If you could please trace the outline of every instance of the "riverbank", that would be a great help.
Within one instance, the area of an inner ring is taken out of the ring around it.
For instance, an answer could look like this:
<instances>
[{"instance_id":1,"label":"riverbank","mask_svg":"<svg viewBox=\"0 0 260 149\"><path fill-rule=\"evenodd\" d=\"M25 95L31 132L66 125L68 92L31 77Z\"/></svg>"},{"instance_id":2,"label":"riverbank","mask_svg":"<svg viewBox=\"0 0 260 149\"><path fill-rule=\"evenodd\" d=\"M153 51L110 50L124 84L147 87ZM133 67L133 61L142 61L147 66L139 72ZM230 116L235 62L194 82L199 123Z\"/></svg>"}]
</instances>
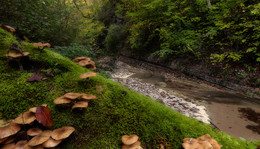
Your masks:
<instances>
[{"instance_id":1,"label":"riverbank","mask_svg":"<svg viewBox=\"0 0 260 149\"><path fill-rule=\"evenodd\" d=\"M203 122L210 123L219 129L235 137L239 138L241 137L253 141L260 140L260 136L257 129L249 129L253 126L257 127L258 124L249 120L243 116L239 109L244 108L250 108L257 113L259 113L260 106L259 102L259 98L248 97L248 96L214 85L192 78L190 78L183 74L169 70L159 66L134 60L128 63L129 59L121 57L116 61L115 70L111 75L113 79L131 89L148 96L165 105L187 116L194 117Z\"/></svg>"}]
</instances>

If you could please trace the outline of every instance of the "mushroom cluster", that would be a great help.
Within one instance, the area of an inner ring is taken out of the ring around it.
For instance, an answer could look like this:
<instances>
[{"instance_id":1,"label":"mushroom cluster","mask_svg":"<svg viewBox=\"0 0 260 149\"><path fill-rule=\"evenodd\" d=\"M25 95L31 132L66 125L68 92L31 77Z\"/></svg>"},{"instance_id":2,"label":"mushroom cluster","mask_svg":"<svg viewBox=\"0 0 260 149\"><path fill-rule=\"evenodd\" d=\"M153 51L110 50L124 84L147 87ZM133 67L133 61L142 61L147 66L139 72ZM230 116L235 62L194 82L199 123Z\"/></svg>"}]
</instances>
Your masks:
<instances>
[{"instance_id":1,"label":"mushroom cluster","mask_svg":"<svg viewBox=\"0 0 260 149\"><path fill-rule=\"evenodd\" d=\"M123 135L121 139L124 145L123 144L122 149L142 149L141 144L140 140L139 142L138 139L139 137L136 135Z\"/></svg>"},{"instance_id":2,"label":"mushroom cluster","mask_svg":"<svg viewBox=\"0 0 260 149\"><path fill-rule=\"evenodd\" d=\"M187 138L183 139L183 143L182 145L184 149L196 149L194 148L199 149L221 149L222 145L218 144L218 143L215 139L211 138L212 137L208 134L202 136L197 138L198 139L191 138Z\"/></svg>"},{"instance_id":3,"label":"mushroom cluster","mask_svg":"<svg viewBox=\"0 0 260 149\"><path fill-rule=\"evenodd\" d=\"M87 84L88 82L90 77L94 77L98 74L91 72L86 72L88 73L84 73L79 76L80 79L86 79Z\"/></svg>"},{"instance_id":4,"label":"mushroom cluster","mask_svg":"<svg viewBox=\"0 0 260 149\"><path fill-rule=\"evenodd\" d=\"M36 127L32 123L37 119L39 123L36 125L38 127L46 126L44 125L38 125L40 123L37 118L39 111L39 109L44 108L42 107L46 108L48 106L45 104L40 106L30 108L29 111L25 112L21 114L14 120L10 120L6 122L7 121L0 120L0 148L3 149L33 149L37 148L41 149L46 148L52 148L56 146L62 142L62 140L63 140L70 136L75 130L73 127L68 126L53 130L54 131L48 130L44 127L44 130L39 128L33 128ZM27 125L23 127L19 125Z\"/></svg>"},{"instance_id":5,"label":"mushroom cluster","mask_svg":"<svg viewBox=\"0 0 260 149\"><path fill-rule=\"evenodd\" d=\"M90 59L91 58L85 57L78 57L74 59L73 60L73 61L81 66L89 68L89 69L94 71L95 70L96 70L95 62Z\"/></svg>"},{"instance_id":6,"label":"mushroom cluster","mask_svg":"<svg viewBox=\"0 0 260 149\"><path fill-rule=\"evenodd\" d=\"M88 101L92 99L96 99L96 96L83 93L66 93L66 94L60 97L59 97L56 99L54 101L55 104L66 104L73 103L72 109L78 108L82 109L83 108L87 108L88 106ZM81 99L82 100L77 100L77 99Z\"/></svg>"},{"instance_id":7,"label":"mushroom cluster","mask_svg":"<svg viewBox=\"0 0 260 149\"><path fill-rule=\"evenodd\" d=\"M54 131L48 130L42 130L39 128L30 128L29 130L25 131L26 130L21 130L21 126L17 124L13 121L11 121L6 125L8 126L0 127L0 148L5 149L38 149L51 148L55 147L60 144L63 140L69 137L75 130L73 127L68 126L53 130Z\"/></svg>"}]
</instances>

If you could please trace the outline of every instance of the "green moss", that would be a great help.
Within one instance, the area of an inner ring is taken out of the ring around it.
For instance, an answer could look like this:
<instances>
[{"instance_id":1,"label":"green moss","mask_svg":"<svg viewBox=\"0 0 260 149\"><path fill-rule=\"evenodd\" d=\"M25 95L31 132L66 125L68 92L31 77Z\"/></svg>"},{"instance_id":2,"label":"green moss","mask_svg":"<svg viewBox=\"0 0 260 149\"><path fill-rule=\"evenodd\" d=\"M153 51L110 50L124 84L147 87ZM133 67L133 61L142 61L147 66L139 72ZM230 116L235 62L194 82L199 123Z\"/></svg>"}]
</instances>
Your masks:
<instances>
[{"instance_id":1,"label":"green moss","mask_svg":"<svg viewBox=\"0 0 260 149\"><path fill-rule=\"evenodd\" d=\"M0 118L8 119L12 119L16 117L21 113L26 111L31 107L46 103L51 110L53 118L53 125L50 129L54 129L63 126L74 126L77 130L75 134L69 140L62 143L62 148L90 148L109 148L113 149L117 148L121 148L121 136L125 134L136 134L139 136L143 146L155 148L157 138L164 138L171 148L181 148L182 139L185 137L191 137L195 138L208 133L227 149L244 149L249 148L247 144L253 145L255 143L236 139L224 133L214 129L209 125L201 123L195 119L187 117L147 97L127 89L121 85L99 76L90 79L87 85L85 80L77 78L80 74L89 71L77 65L68 59L63 57L56 53L46 49L42 53L30 44L24 42L25 50L31 52L30 59L41 63L43 70L37 70L38 73L49 71L60 72L54 77L46 77L47 79L41 82L30 83L25 81L34 73L33 69L22 72L8 65L8 60L2 55L0 55L0 112ZM71 111L71 105L65 106L57 106L52 101L68 92L74 92L87 93L97 95L97 99L90 102L88 108L82 111ZM14 38L8 34L1 34L5 31L0 30L0 39L5 38ZM8 47L9 42L1 42L1 47ZM5 48L2 48L0 53L4 53ZM123 94L124 90L128 94Z\"/></svg>"}]
</instances>

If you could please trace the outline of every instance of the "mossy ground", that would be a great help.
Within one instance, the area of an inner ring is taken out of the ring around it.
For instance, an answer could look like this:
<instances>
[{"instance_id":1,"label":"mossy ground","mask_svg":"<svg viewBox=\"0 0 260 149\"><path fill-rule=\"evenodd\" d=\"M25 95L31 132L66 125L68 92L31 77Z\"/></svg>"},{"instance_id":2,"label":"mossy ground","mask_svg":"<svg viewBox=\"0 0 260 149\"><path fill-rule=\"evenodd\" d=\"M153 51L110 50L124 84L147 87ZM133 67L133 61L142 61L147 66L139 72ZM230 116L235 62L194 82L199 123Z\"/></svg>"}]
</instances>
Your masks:
<instances>
[{"instance_id":1,"label":"mossy ground","mask_svg":"<svg viewBox=\"0 0 260 149\"><path fill-rule=\"evenodd\" d=\"M35 47L28 43L24 42L25 47L23 50L30 52L30 62L26 64L28 68L24 72L20 72L14 62L4 56L9 46L15 38L4 30L0 29L0 119L14 119L21 113L26 111L31 107L46 103L51 110L53 121L53 125L50 129L57 128L63 126L72 126L76 128L76 133L62 144L62 148L77 148L81 149L85 148L102 149L109 148L113 149L117 148L121 148L121 136L125 134L137 134L140 138L143 147L150 148L157 148L158 143L162 143L167 144L170 148L175 149L181 148L182 139L186 137L191 137L195 138L208 133L227 149L245 149L258 142L251 142L237 139L230 136L213 128L209 125L201 123L195 119L187 117L147 97L127 89L121 85L106 79L101 76L91 78L87 85L85 80L78 79L79 75L88 71L88 70L77 65L68 59L63 57L56 53L45 49L42 53ZM97 96L97 99L90 102L87 109L80 111L72 111L70 106L57 106L52 101L68 92L90 93ZM25 81L34 73L39 73L45 75L47 71L57 74L53 77L44 76L48 79L41 82L30 83Z\"/></svg>"}]
</instances>

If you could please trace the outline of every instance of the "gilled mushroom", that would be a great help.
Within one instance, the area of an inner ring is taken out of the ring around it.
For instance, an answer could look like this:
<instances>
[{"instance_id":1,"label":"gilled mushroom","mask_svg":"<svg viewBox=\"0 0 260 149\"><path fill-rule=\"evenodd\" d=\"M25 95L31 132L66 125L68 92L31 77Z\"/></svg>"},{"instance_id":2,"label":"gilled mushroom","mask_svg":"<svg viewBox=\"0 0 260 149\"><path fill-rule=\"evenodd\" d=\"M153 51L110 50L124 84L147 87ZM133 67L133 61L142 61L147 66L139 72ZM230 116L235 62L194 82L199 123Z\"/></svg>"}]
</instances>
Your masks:
<instances>
[{"instance_id":1,"label":"gilled mushroom","mask_svg":"<svg viewBox=\"0 0 260 149\"><path fill-rule=\"evenodd\" d=\"M88 94L86 94L82 93L80 97L81 98L87 100L96 99L96 96Z\"/></svg>"},{"instance_id":2,"label":"gilled mushroom","mask_svg":"<svg viewBox=\"0 0 260 149\"><path fill-rule=\"evenodd\" d=\"M61 127L63 128L56 129L52 132L51 137L56 140L61 140L66 138L70 136L75 130L75 128L66 126L67 127Z\"/></svg>"},{"instance_id":3,"label":"gilled mushroom","mask_svg":"<svg viewBox=\"0 0 260 149\"><path fill-rule=\"evenodd\" d=\"M32 43L33 45L39 48L43 48L47 47L50 48L51 46L52 45L48 43L44 43L38 42L40 43Z\"/></svg>"},{"instance_id":4,"label":"gilled mushroom","mask_svg":"<svg viewBox=\"0 0 260 149\"><path fill-rule=\"evenodd\" d=\"M31 108L28 110L34 113L36 113L36 111L37 107L32 107L34 108ZM40 106L44 106L47 107L47 104L43 104Z\"/></svg>"},{"instance_id":5,"label":"gilled mushroom","mask_svg":"<svg viewBox=\"0 0 260 149\"><path fill-rule=\"evenodd\" d=\"M86 81L87 83L90 77L94 77L98 74L92 72L89 72L82 74L78 77L81 79L86 79Z\"/></svg>"},{"instance_id":6,"label":"gilled mushroom","mask_svg":"<svg viewBox=\"0 0 260 149\"><path fill-rule=\"evenodd\" d=\"M50 46L52 45L48 43L44 43L38 42L40 43L32 43L34 46L39 47L37 48L41 51L40 52L44 51L42 50L47 47L48 48L52 47Z\"/></svg>"},{"instance_id":7,"label":"gilled mushroom","mask_svg":"<svg viewBox=\"0 0 260 149\"><path fill-rule=\"evenodd\" d=\"M122 149L135 149L139 148L140 149L140 147L141 143L138 141L137 140L134 144L130 145L124 145L123 144Z\"/></svg>"},{"instance_id":8,"label":"gilled mushroom","mask_svg":"<svg viewBox=\"0 0 260 149\"><path fill-rule=\"evenodd\" d=\"M5 138L0 139L0 144L7 140L9 138L7 137Z\"/></svg>"},{"instance_id":9,"label":"gilled mushroom","mask_svg":"<svg viewBox=\"0 0 260 149\"><path fill-rule=\"evenodd\" d=\"M36 136L42 133L42 130L39 128L32 128L28 130L27 133L28 136Z\"/></svg>"},{"instance_id":10,"label":"gilled mushroom","mask_svg":"<svg viewBox=\"0 0 260 149\"><path fill-rule=\"evenodd\" d=\"M34 147L31 146L27 143L24 147L24 149L43 149L45 148L41 145L33 146Z\"/></svg>"},{"instance_id":11,"label":"gilled mushroom","mask_svg":"<svg viewBox=\"0 0 260 149\"><path fill-rule=\"evenodd\" d=\"M11 136L10 136L3 142L1 143L4 144L9 144L13 143L16 139L16 134Z\"/></svg>"},{"instance_id":12,"label":"gilled mushroom","mask_svg":"<svg viewBox=\"0 0 260 149\"><path fill-rule=\"evenodd\" d=\"M10 33L12 34L16 31L13 27L6 25L1 25L1 29L2 28L6 30Z\"/></svg>"},{"instance_id":13,"label":"gilled mushroom","mask_svg":"<svg viewBox=\"0 0 260 149\"><path fill-rule=\"evenodd\" d=\"M212 137L208 134L206 134L202 136L197 138L199 141L206 141L210 143L214 149L219 149L224 146L221 145L219 144L218 143L215 139L211 138Z\"/></svg>"},{"instance_id":14,"label":"gilled mushroom","mask_svg":"<svg viewBox=\"0 0 260 149\"><path fill-rule=\"evenodd\" d=\"M73 100L82 96L81 95L80 93L67 93L63 96L66 98Z\"/></svg>"},{"instance_id":15,"label":"gilled mushroom","mask_svg":"<svg viewBox=\"0 0 260 149\"><path fill-rule=\"evenodd\" d=\"M13 149L24 149L24 146L29 142L27 140L23 140L21 141L20 141L15 144L15 148Z\"/></svg>"},{"instance_id":16,"label":"gilled mushroom","mask_svg":"<svg viewBox=\"0 0 260 149\"><path fill-rule=\"evenodd\" d=\"M4 127L0 127L0 139L2 139L10 136L16 134L19 130L20 132L21 127L15 123L14 122L10 122L12 123L8 123L10 124Z\"/></svg>"},{"instance_id":17,"label":"gilled mushroom","mask_svg":"<svg viewBox=\"0 0 260 149\"><path fill-rule=\"evenodd\" d=\"M22 57L26 57L29 56L30 53L28 52L23 52L21 53L10 53L6 54L6 57L10 57L17 61L18 65L19 65L20 71L23 71L23 67L21 63L22 62L20 62Z\"/></svg>"},{"instance_id":18,"label":"gilled mushroom","mask_svg":"<svg viewBox=\"0 0 260 149\"><path fill-rule=\"evenodd\" d=\"M86 101L82 101L75 103L72 107L72 109L79 108L87 108L88 106L88 102Z\"/></svg>"},{"instance_id":19,"label":"gilled mushroom","mask_svg":"<svg viewBox=\"0 0 260 149\"><path fill-rule=\"evenodd\" d=\"M85 60L90 61L91 59L87 57L78 57L72 60L76 63L79 63L80 61Z\"/></svg>"},{"instance_id":20,"label":"gilled mushroom","mask_svg":"<svg viewBox=\"0 0 260 149\"><path fill-rule=\"evenodd\" d=\"M48 130L46 130L44 131L38 135L32 138L28 143L30 146L36 146L41 144L47 141L50 137L52 133L52 131Z\"/></svg>"},{"instance_id":21,"label":"gilled mushroom","mask_svg":"<svg viewBox=\"0 0 260 149\"><path fill-rule=\"evenodd\" d=\"M51 148L55 147L61 143L63 141L61 140L55 140L51 138L49 138L49 139L41 145L46 148Z\"/></svg>"},{"instance_id":22,"label":"gilled mushroom","mask_svg":"<svg viewBox=\"0 0 260 149\"><path fill-rule=\"evenodd\" d=\"M71 100L66 98L63 96L60 97L54 100L54 103L57 104L64 104L71 103Z\"/></svg>"},{"instance_id":23,"label":"gilled mushroom","mask_svg":"<svg viewBox=\"0 0 260 149\"><path fill-rule=\"evenodd\" d=\"M126 145L131 145L138 141L138 136L136 135L129 135L131 136L127 135L123 135L125 136L122 136L122 142Z\"/></svg>"},{"instance_id":24,"label":"gilled mushroom","mask_svg":"<svg viewBox=\"0 0 260 149\"><path fill-rule=\"evenodd\" d=\"M8 144L1 147L1 149L14 149L15 147L15 143L11 143L13 144Z\"/></svg>"},{"instance_id":25,"label":"gilled mushroom","mask_svg":"<svg viewBox=\"0 0 260 149\"><path fill-rule=\"evenodd\" d=\"M28 111L26 112L25 112L19 115L19 117L17 117L14 121L15 123L20 124L29 124L33 122L35 119L36 121L35 113L31 112L32 111Z\"/></svg>"}]
</instances>

